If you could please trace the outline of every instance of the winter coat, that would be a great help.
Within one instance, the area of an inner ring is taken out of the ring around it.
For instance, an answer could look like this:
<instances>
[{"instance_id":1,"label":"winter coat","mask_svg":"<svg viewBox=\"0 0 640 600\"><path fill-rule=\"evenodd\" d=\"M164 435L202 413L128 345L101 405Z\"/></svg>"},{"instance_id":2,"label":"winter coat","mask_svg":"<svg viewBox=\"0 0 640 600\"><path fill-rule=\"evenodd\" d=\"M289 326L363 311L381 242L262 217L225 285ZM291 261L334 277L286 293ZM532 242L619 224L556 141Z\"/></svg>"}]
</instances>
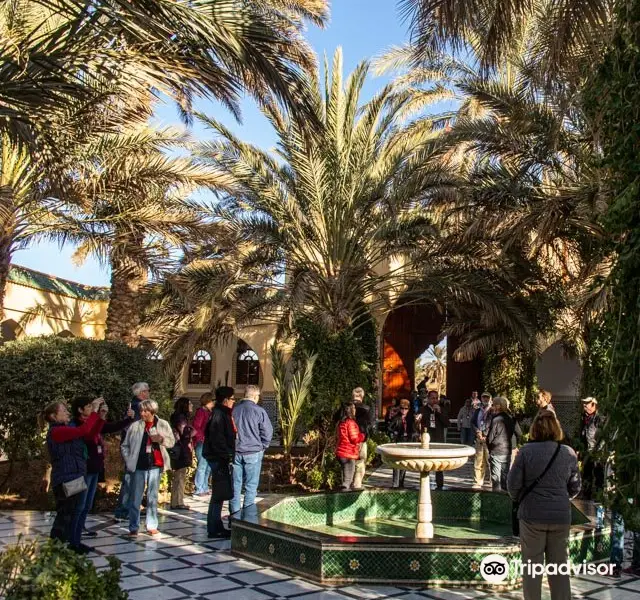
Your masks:
<instances>
[{"instance_id":1,"label":"winter coat","mask_svg":"<svg viewBox=\"0 0 640 600\"><path fill-rule=\"evenodd\" d=\"M509 457L514 447L522 436L522 432L515 418L506 412L501 412L494 415L491 421L486 441L487 447L490 453L494 456L502 456Z\"/></svg>"},{"instance_id":2,"label":"winter coat","mask_svg":"<svg viewBox=\"0 0 640 600\"><path fill-rule=\"evenodd\" d=\"M412 437L415 432L415 414L411 411L407 413L405 420L405 425L403 425L402 417L401 413L397 415L390 420L388 428L388 432L394 442L404 442L411 441Z\"/></svg>"},{"instance_id":3,"label":"winter coat","mask_svg":"<svg viewBox=\"0 0 640 600\"><path fill-rule=\"evenodd\" d=\"M422 429L428 431L431 442L444 443L445 439L445 430L449 425L448 416L442 408L440 412L434 410L431 406L427 404L421 408L421 419Z\"/></svg>"},{"instance_id":4,"label":"winter coat","mask_svg":"<svg viewBox=\"0 0 640 600\"><path fill-rule=\"evenodd\" d=\"M137 420L128 428L125 440L121 446L121 450L127 471L131 472L135 472L145 432L145 422L142 420ZM173 447L175 443L175 439L170 424L166 421L155 416L157 433L163 437L160 447L164 465L163 468L164 471L170 470L170 458L167 449Z\"/></svg>"},{"instance_id":5,"label":"winter coat","mask_svg":"<svg viewBox=\"0 0 640 600\"><path fill-rule=\"evenodd\" d=\"M583 419L580 434L581 445L583 450L590 453L595 451L600 446L602 429L604 425L604 419L597 411L594 414L589 416L583 414Z\"/></svg>"},{"instance_id":6,"label":"winter coat","mask_svg":"<svg viewBox=\"0 0 640 600\"><path fill-rule=\"evenodd\" d=\"M550 469L531 492L521 501L517 517L527 522L545 524L571 524L571 499L579 493L581 486L576 454L569 446L561 445L559 453ZM541 475L557 448L557 443L553 441L530 442L521 447L508 474L508 491L513 501L519 501L521 493Z\"/></svg>"},{"instance_id":7,"label":"winter coat","mask_svg":"<svg viewBox=\"0 0 640 600\"><path fill-rule=\"evenodd\" d=\"M369 406L360 402L355 402L356 414L355 419L361 432L365 435L365 441L370 436L373 430L373 414Z\"/></svg>"},{"instance_id":8,"label":"winter coat","mask_svg":"<svg viewBox=\"0 0 640 600\"><path fill-rule=\"evenodd\" d=\"M193 463L193 445L192 440L194 432L194 428L189 424L188 417L181 413L172 413L170 421L176 443L175 444L179 449L179 453L174 454L175 458L172 455L171 462L171 468L174 470L190 467Z\"/></svg>"},{"instance_id":9,"label":"winter coat","mask_svg":"<svg viewBox=\"0 0 640 600\"><path fill-rule=\"evenodd\" d=\"M133 419L127 418L118 422L105 422L101 429L92 435L84 438L88 453L87 464L87 473L102 473L104 470L106 446L102 435L104 435L121 432L127 428L133 421ZM76 420L76 425L79 426L83 423Z\"/></svg>"},{"instance_id":10,"label":"winter coat","mask_svg":"<svg viewBox=\"0 0 640 600\"><path fill-rule=\"evenodd\" d=\"M84 424L77 426L73 422L68 425L58 424L51 424L47 436L47 447L52 467L51 478L51 484L54 488L59 485L73 480L85 475L88 455L84 438L92 435L102 427L104 423L97 413L92 413Z\"/></svg>"},{"instance_id":11,"label":"winter coat","mask_svg":"<svg viewBox=\"0 0 640 600\"><path fill-rule=\"evenodd\" d=\"M265 451L269 447L273 434L273 427L266 410L249 399L244 399L235 405L232 413L237 431L235 451L241 455L252 454Z\"/></svg>"},{"instance_id":12,"label":"winter coat","mask_svg":"<svg viewBox=\"0 0 640 600\"><path fill-rule=\"evenodd\" d=\"M220 405L216 405L213 410L205 434L205 439L203 447L203 456L208 461L229 463L232 459L234 453L235 443L235 429L232 418L232 412L230 408Z\"/></svg>"},{"instance_id":13,"label":"winter coat","mask_svg":"<svg viewBox=\"0 0 640 600\"><path fill-rule=\"evenodd\" d=\"M365 441L365 435L361 432L355 419L348 418L338 423L337 429L336 452L337 458L352 459L358 459L360 451L360 444Z\"/></svg>"},{"instance_id":14,"label":"winter coat","mask_svg":"<svg viewBox=\"0 0 640 600\"><path fill-rule=\"evenodd\" d=\"M213 412L204 407L201 407L196 411L193 423L194 433L193 444L204 443L207 427Z\"/></svg>"}]
</instances>

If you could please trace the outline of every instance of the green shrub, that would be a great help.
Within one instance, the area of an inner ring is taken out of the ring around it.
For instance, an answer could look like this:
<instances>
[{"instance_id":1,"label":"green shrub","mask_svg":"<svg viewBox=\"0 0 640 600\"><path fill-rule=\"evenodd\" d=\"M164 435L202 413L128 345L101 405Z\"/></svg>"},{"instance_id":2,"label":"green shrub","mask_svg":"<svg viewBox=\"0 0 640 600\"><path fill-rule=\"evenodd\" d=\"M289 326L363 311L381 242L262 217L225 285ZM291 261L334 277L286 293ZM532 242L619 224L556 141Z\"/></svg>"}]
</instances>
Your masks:
<instances>
[{"instance_id":1,"label":"green shrub","mask_svg":"<svg viewBox=\"0 0 640 600\"><path fill-rule=\"evenodd\" d=\"M164 404L170 396L170 391L157 361L148 360L144 349L136 349L119 342L66 338L51 336L8 342L0 347L0 449L13 460L28 458L40 453L42 446L42 437L37 426L37 415L50 401L71 402L80 395L95 397L103 394L110 407L111 416L118 418L123 415L131 398L131 385L138 381L146 381L150 384L153 398Z\"/></svg>"},{"instance_id":2,"label":"green shrub","mask_svg":"<svg viewBox=\"0 0 640 600\"><path fill-rule=\"evenodd\" d=\"M0 554L0 595L7 600L128 600L128 593L120 589L120 561L114 557L108 557L109 568L98 573L91 560L70 550L65 544L55 540L48 540L43 544L37 541L21 542L8 548Z\"/></svg>"},{"instance_id":3,"label":"green shrub","mask_svg":"<svg viewBox=\"0 0 640 600\"><path fill-rule=\"evenodd\" d=\"M374 395L374 383L377 361L377 350L375 328L372 321L364 323L354 330L347 330L336 333L327 332L320 324L307 319L299 319L294 326L297 338L293 354L294 358L303 362L309 356L316 355L311 388L311 400L308 404L308 422L323 414L332 413L339 407L341 402L351 399L352 390L356 387L362 387L369 399Z\"/></svg>"}]
</instances>

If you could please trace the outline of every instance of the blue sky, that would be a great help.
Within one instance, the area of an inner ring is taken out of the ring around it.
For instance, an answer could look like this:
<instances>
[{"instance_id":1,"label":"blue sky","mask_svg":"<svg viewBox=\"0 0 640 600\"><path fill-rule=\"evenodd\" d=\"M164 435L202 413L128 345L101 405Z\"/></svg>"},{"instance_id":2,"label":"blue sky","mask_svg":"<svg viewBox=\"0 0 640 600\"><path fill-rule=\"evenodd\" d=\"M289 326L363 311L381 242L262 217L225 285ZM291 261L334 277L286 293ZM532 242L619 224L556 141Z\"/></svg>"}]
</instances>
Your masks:
<instances>
[{"instance_id":1,"label":"blue sky","mask_svg":"<svg viewBox=\"0 0 640 600\"><path fill-rule=\"evenodd\" d=\"M407 24L402 22L396 0L333 0L330 24L323 30L310 26L306 36L321 58L326 53L330 58L338 46L342 46L345 73L349 72L361 61L381 53L390 46L403 43L407 38ZM109 285L109 271L92 259L88 259L83 266L78 267L72 264L71 257L74 249L70 246L61 248L54 244L43 243L15 253L13 262L38 270L91 285ZM242 103L243 120L242 124L237 123L226 110L213 102L199 102L197 109L221 120L246 141L268 148L274 146L275 138L269 125L251 101L247 100ZM178 124L178 115L172 105L162 105L157 112L157 118L161 124ZM371 96L386 82L386 78L371 76L365 87L365 99ZM206 132L196 124L192 134L197 137L206 137Z\"/></svg>"}]
</instances>

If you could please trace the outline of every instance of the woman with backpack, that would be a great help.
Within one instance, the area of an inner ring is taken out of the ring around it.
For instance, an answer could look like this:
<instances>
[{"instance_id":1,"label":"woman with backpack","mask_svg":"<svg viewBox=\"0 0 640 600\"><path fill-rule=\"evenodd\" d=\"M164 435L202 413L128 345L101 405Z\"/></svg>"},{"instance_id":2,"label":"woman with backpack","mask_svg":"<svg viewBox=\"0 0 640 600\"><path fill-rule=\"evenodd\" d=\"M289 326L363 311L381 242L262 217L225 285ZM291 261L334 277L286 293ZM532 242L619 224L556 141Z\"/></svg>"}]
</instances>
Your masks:
<instances>
[{"instance_id":1,"label":"woman with backpack","mask_svg":"<svg viewBox=\"0 0 640 600\"><path fill-rule=\"evenodd\" d=\"M170 422L175 438L175 445L169 452L171 459L172 476L170 508L178 510L190 510L184 502L184 495L187 473L193 462L193 445L192 441L194 430L189 421L192 409L192 405L190 399L186 397L180 397L175 403L173 412L170 418Z\"/></svg>"},{"instance_id":2,"label":"woman with backpack","mask_svg":"<svg viewBox=\"0 0 640 600\"><path fill-rule=\"evenodd\" d=\"M521 438L522 432L516 420L509 412L509 402L507 398L500 396L493 398L491 410L493 414L487 435L486 441L489 454L489 463L492 486L492 491L507 490L507 475L510 467L513 448Z\"/></svg>"}]
</instances>

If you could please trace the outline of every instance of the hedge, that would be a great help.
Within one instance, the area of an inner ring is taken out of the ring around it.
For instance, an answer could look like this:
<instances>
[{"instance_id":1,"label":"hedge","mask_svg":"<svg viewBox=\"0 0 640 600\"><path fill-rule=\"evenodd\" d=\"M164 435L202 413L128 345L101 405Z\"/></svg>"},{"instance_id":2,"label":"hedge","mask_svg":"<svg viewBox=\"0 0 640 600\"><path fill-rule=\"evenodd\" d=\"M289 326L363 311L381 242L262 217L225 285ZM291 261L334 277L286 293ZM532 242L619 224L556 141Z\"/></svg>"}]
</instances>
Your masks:
<instances>
[{"instance_id":1,"label":"hedge","mask_svg":"<svg viewBox=\"0 0 640 600\"><path fill-rule=\"evenodd\" d=\"M119 342L49 336L8 342L0 346L0 438L0 450L8 455L11 460L21 460L40 455L43 444L43 437L37 426L37 415L49 403L55 401L70 403L78 396L104 396L110 408L110 416L120 418L131 399L131 385L139 380L150 383L153 398L165 406L170 397L170 390L158 362L147 359L145 350L133 348Z\"/></svg>"}]
</instances>

